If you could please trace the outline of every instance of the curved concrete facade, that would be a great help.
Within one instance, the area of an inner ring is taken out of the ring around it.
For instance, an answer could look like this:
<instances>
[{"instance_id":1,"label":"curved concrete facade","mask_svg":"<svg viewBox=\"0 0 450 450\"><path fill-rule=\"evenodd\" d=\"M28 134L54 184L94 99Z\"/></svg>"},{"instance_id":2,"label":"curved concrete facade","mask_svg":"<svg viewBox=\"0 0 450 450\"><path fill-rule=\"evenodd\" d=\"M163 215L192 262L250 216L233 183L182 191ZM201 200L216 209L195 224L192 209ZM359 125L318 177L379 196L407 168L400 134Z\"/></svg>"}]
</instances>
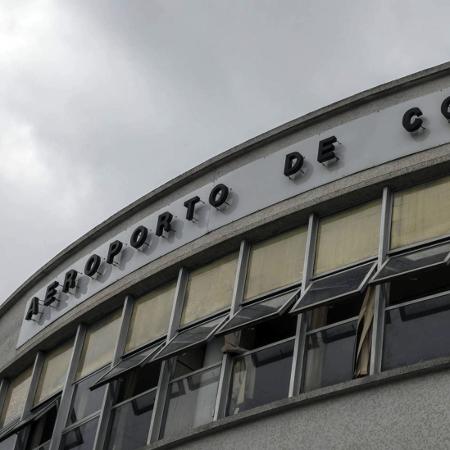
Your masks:
<instances>
[{"instance_id":1,"label":"curved concrete facade","mask_svg":"<svg viewBox=\"0 0 450 450\"><path fill-rule=\"evenodd\" d=\"M45 355L65 340L80 335L106 315L119 308L122 312L122 323L112 360L117 364L122 358L133 300L171 281L178 281L173 309L167 339L177 336L188 274L232 252L239 254L232 302L225 312L230 318L239 308L238 296L241 300L250 243L257 243L301 226L308 230L303 273L295 286L302 296L316 277L333 276L335 269L319 275L313 273L317 228L321 219L373 201L381 202L379 250L368 258L380 270L389 256L447 240L450 230L417 243L389 250L389 234L394 194L447 176L450 165L450 125L442 105L450 95L450 67L448 63L364 92L285 124L219 155L138 200L92 230L59 254L22 285L0 306L0 378L10 381L30 365L34 367L30 393L38 384ZM362 448L448 448L450 433L445 426L449 413L445 403L450 353L384 370L382 366L384 301L378 292L371 332L370 370L367 376L321 387L307 392L302 389L304 365L306 313L297 317L288 396L233 415L224 413L233 355L224 354L213 418L210 422L172 436L162 436L160 430L167 415L164 405L169 379L163 364L149 430L148 448ZM114 399L109 386L103 402L94 446L105 449ZM287 155L294 155L292 165L300 153L304 158L303 167L290 177L284 173ZM412 108L420 108L421 114L412 115L407 123L422 119L422 127L411 132L402 125L404 114ZM145 247L133 248L132 237L140 226L150 231ZM59 448L65 424L57 422L50 448ZM90 275L86 273L92 255L99 255L100 269ZM68 376L63 389L62 406L74 395ZM76 270L76 281L63 292L66 274ZM185 203L196 197L193 220ZM4 403L9 381L4 381L0 394L0 403ZM22 418L33 408L29 392ZM39 300L36 311L31 311L34 298ZM348 266L337 267L338 274ZM118 241L121 247L110 247Z\"/></svg>"}]
</instances>

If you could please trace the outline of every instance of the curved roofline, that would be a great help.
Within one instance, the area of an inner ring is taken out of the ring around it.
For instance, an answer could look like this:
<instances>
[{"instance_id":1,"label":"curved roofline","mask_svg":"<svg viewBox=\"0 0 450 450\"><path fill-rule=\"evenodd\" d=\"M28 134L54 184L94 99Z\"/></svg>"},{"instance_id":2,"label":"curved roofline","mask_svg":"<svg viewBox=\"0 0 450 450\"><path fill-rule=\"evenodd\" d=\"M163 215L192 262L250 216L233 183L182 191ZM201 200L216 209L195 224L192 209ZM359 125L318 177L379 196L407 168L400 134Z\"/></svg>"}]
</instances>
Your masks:
<instances>
[{"instance_id":1,"label":"curved roofline","mask_svg":"<svg viewBox=\"0 0 450 450\"><path fill-rule=\"evenodd\" d=\"M167 195L189 182L193 179L202 175L218 166L237 158L252 149L268 143L275 139L306 127L333 114L341 113L360 105L413 86L424 81L429 81L450 74L450 62L441 64L389 82L379 85L323 107L292 120L270 130L229 149L211 158L167 182L123 208L73 242L54 257L32 275L9 296L0 306L0 316L4 314L24 293L60 264L64 260L72 255L81 248L87 245L110 229L127 219L136 212L148 206L163 196Z\"/></svg>"}]
</instances>

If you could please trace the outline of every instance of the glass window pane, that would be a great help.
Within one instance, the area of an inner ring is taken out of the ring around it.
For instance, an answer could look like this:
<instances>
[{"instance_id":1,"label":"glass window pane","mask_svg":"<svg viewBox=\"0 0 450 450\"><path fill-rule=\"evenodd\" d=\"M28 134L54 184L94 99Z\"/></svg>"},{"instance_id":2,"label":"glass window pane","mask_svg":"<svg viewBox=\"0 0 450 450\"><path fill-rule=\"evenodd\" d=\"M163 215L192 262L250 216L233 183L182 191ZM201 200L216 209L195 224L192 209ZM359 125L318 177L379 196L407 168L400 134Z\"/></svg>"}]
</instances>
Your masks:
<instances>
[{"instance_id":1,"label":"glass window pane","mask_svg":"<svg viewBox=\"0 0 450 450\"><path fill-rule=\"evenodd\" d=\"M273 238L252 245L250 253L245 288L244 299L250 299L275 289L284 287L300 281L302 276L307 232L306 226L279 235Z\"/></svg>"},{"instance_id":2,"label":"glass window pane","mask_svg":"<svg viewBox=\"0 0 450 450\"><path fill-rule=\"evenodd\" d=\"M357 317L360 313L364 298L364 294L358 296L340 300L339 302L324 305L313 309L310 313L308 329L311 330L323 327L352 318Z\"/></svg>"},{"instance_id":3,"label":"glass window pane","mask_svg":"<svg viewBox=\"0 0 450 450\"><path fill-rule=\"evenodd\" d=\"M57 393L58 391L62 390L67 372L72 353L73 341L72 339L61 346L50 352L46 355L43 366L38 386L34 403L36 405L46 399Z\"/></svg>"},{"instance_id":4,"label":"glass window pane","mask_svg":"<svg viewBox=\"0 0 450 450\"><path fill-rule=\"evenodd\" d=\"M98 419L94 419L86 423L81 426L70 431L64 434L62 439L61 450L92 450L95 438L98 423Z\"/></svg>"},{"instance_id":5,"label":"glass window pane","mask_svg":"<svg viewBox=\"0 0 450 450\"><path fill-rule=\"evenodd\" d=\"M436 358L450 355L450 302L450 295L447 294L436 298L393 309L386 312L385 321L385 329L382 366L384 370L407 365Z\"/></svg>"},{"instance_id":6,"label":"glass window pane","mask_svg":"<svg viewBox=\"0 0 450 450\"><path fill-rule=\"evenodd\" d=\"M109 450L133 450L146 446L156 394L156 389L122 405L112 410L111 427L109 437L109 441L106 447Z\"/></svg>"},{"instance_id":7,"label":"glass window pane","mask_svg":"<svg viewBox=\"0 0 450 450\"><path fill-rule=\"evenodd\" d=\"M218 334L224 334L243 327L246 325L258 320L267 319L279 313L295 296L296 290L294 290L271 298L260 302L250 304L241 308L235 316L219 329Z\"/></svg>"},{"instance_id":8,"label":"glass window pane","mask_svg":"<svg viewBox=\"0 0 450 450\"><path fill-rule=\"evenodd\" d=\"M441 179L403 191L395 193L393 205L391 237L391 248L397 248L424 241L450 233L450 177L446 177Z\"/></svg>"},{"instance_id":9,"label":"glass window pane","mask_svg":"<svg viewBox=\"0 0 450 450\"><path fill-rule=\"evenodd\" d=\"M237 263L237 254L234 253L194 271L189 276L186 297L181 320L181 326L185 325L195 320L202 318L229 307L232 297L236 273Z\"/></svg>"},{"instance_id":10,"label":"glass window pane","mask_svg":"<svg viewBox=\"0 0 450 450\"><path fill-rule=\"evenodd\" d=\"M126 352L129 352L147 343L166 335L169 323L175 291L175 285L171 284L151 292L138 299L134 302L132 315L126 345Z\"/></svg>"},{"instance_id":11,"label":"glass window pane","mask_svg":"<svg viewBox=\"0 0 450 450\"><path fill-rule=\"evenodd\" d=\"M358 207L347 210L332 216L326 217L320 220L319 224L316 256L315 261L315 274L321 274L377 255L378 250L379 234L381 211L381 200L376 200Z\"/></svg>"},{"instance_id":12,"label":"glass window pane","mask_svg":"<svg viewBox=\"0 0 450 450\"><path fill-rule=\"evenodd\" d=\"M243 357L236 358L233 362L232 376L227 409L227 415L232 415L265 404L288 397L294 344L293 340L264 349Z\"/></svg>"},{"instance_id":13,"label":"glass window pane","mask_svg":"<svg viewBox=\"0 0 450 450\"><path fill-rule=\"evenodd\" d=\"M220 366L170 383L168 392L161 437L168 437L182 434L196 427L210 422L213 420L216 397L220 372Z\"/></svg>"},{"instance_id":14,"label":"glass window pane","mask_svg":"<svg viewBox=\"0 0 450 450\"><path fill-rule=\"evenodd\" d=\"M155 359L167 358L176 354L189 347L200 344L208 340L217 327L225 320L221 317L201 324L188 329L179 333L156 355Z\"/></svg>"},{"instance_id":15,"label":"glass window pane","mask_svg":"<svg viewBox=\"0 0 450 450\"><path fill-rule=\"evenodd\" d=\"M354 350L357 325L357 321L339 325L318 332L312 333L307 335L305 352L305 369L304 376L303 391L309 391L318 388L339 383L353 378L353 370Z\"/></svg>"},{"instance_id":16,"label":"glass window pane","mask_svg":"<svg viewBox=\"0 0 450 450\"><path fill-rule=\"evenodd\" d=\"M157 386L158 384L161 368L161 361L149 363L128 373L119 379L119 383L117 399L116 403L122 402L128 398L134 397Z\"/></svg>"},{"instance_id":17,"label":"glass window pane","mask_svg":"<svg viewBox=\"0 0 450 450\"><path fill-rule=\"evenodd\" d=\"M123 375L139 366L146 359L150 357L160 348L162 344L161 343L153 345L146 349L130 356L129 356L122 360L98 379L95 384L91 388L91 390L111 381L116 378Z\"/></svg>"},{"instance_id":18,"label":"glass window pane","mask_svg":"<svg viewBox=\"0 0 450 450\"><path fill-rule=\"evenodd\" d=\"M343 271L317 280L314 280L294 307L291 312L298 312L315 307L326 302L330 302L343 297L360 293L365 287L368 281L368 276L376 265L372 262Z\"/></svg>"},{"instance_id":19,"label":"glass window pane","mask_svg":"<svg viewBox=\"0 0 450 450\"><path fill-rule=\"evenodd\" d=\"M120 324L121 310L117 310L111 315L91 326L87 330L76 378L79 379L86 375L111 362L113 355Z\"/></svg>"},{"instance_id":20,"label":"glass window pane","mask_svg":"<svg viewBox=\"0 0 450 450\"><path fill-rule=\"evenodd\" d=\"M106 385L92 391L89 389L94 383L106 370L105 368L104 370L91 375L91 376L85 378L74 386L71 409L70 410L67 425L73 424L95 412L99 410L101 407L106 387Z\"/></svg>"},{"instance_id":21,"label":"glass window pane","mask_svg":"<svg viewBox=\"0 0 450 450\"><path fill-rule=\"evenodd\" d=\"M376 275L373 280L375 282L381 282L386 279L400 276L403 274L417 271L430 266L443 265L445 264L450 252L450 241L444 244L432 246L406 253L390 257L386 263Z\"/></svg>"},{"instance_id":22,"label":"glass window pane","mask_svg":"<svg viewBox=\"0 0 450 450\"><path fill-rule=\"evenodd\" d=\"M49 405L49 409L44 413L39 416L31 425L30 431L28 437L27 444L27 448L32 449L36 449L39 445L39 450L47 448L44 444L50 441L52 436L58 410L58 404L53 402L53 407Z\"/></svg>"},{"instance_id":23,"label":"glass window pane","mask_svg":"<svg viewBox=\"0 0 450 450\"><path fill-rule=\"evenodd\" d=\"M7 392L1 418L1 427L21 417L30 385L32 371L32 367L30 367L15 378L11 380Z\"/></svg>"}]
</instances>

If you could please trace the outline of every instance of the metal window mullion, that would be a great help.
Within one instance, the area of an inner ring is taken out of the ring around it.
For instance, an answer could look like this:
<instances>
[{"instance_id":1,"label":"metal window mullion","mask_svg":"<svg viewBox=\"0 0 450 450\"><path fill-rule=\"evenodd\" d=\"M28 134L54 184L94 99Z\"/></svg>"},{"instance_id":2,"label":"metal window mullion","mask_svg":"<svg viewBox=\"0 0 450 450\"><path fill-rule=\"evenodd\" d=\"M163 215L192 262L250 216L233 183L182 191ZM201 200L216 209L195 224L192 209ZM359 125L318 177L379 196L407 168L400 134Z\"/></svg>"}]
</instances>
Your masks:
<instances>
[{"instance_id":1,"label":"metal window mullion","mask_svg":"<svg viewBox=\"0 0 450 450\"><path fill-rule=\"evenodd\" d=\"M111 409L114 402L114 382L112 382L107 384L100 412L96 435L94 442L93 450L101 450L104 448L111 415ZM128 295L125 299L122 312L119 329L112 360L109 368L111 368L119 362L125 350L127 336L132 314L134 301L132 297Z\"/></svg>"},{"instance_id":2,"label":"metal window mullion","mask_svg":"<svg viewBox=\"0 0 450 450\"><path fill-rule=\"evenodd\" d=\"M5 403L9 385L9 380L5 378L2 378L0 382L0 417L5 407Z\"/></svg>"},{"instance_id":3,"label":"metal window mullion","mask_svg":"<svg viewBox=\"0 0 450 450\"><path fill-rule=\"evenodd\" d=\"M297 323L290 380L288 397L292 397L298 395L302 386L304 356L306 337L306 313L300 313L297 317ZM308 222L308 227L303 270L302 279L301 296L308 287L313 274L318 228L318 217L314 214L310 214Z\"/></svg>"},{"instance_id":4,"label":"metal window mullion","mask_svg":"<svg viewBox=\"0 0 450 450\"><path fill-rule=\"evenodd\" d=\"M40 378L45 357L44 352L38 352L36 355L33 366L31 378L26 399L22 413L20 419L21 420L28 416L32 408ZM21 450L22 444L26 442L30 431L29 427L25 427L25 428L17 433L17 438L14 445L14 450Z\"/></svg>"},{"instance_id":5,"label":"metal window mullion","mask_svg":"<svg viewBox=\"0 0 450 450\"><path fill-rule=\"evenodd\" d=\"M150 426L147 441L147 445L159 439L167 394L168 390L171 368L172 360L164 360L161 365L160 373ZM179 271L172 310L166 340L167 344L175 335L179 326L184 303L188 278L188 272L183 266Z\"/></svg>"},{"instance_id":6,"label":"metal window mullion","mask_svg":"<svg viewBox=\"0 0 450 450\"><path fill-rule=\"evenodd\" d=\"M74 388L73 383L74 383L82 351L86 333L86 327L82 324L80 324L77 329L73 348L68 370L62 392L61 401L56 419L49 450L58 450L60 446L63 432L66 424L70 409L73 392Z\"/></svg>"},{"instance_id":7,"label":"metal window mullion","mask_svg":"<svg viewBox=\"0 0 450 450\"><path fill-rule=\"evenodd\" d=\"M378 284L375 287L374 313L371 344L369 373L371 375L381 372L381 367L385 315L384 313L386 301L386 286ZM378 271L386 260L390 245L390 240L392 217L393 197L392 193L388 187L384 187L383 191L380 227L378 259Z\"/></svg>"},{"instance_id":8,"label":"metal window mullion","mask_svg":"<svg viewBox=\"0 0 450 450\"><path fill-rule=\"evenodd\" d=\"M229 316L230 319L236 314L243 300L250 250L250 244L245 240L241 241L234 287ZM216 421L222 417L224 417L226 412L226 406L231 379L232 367L232 356L224 352L222 359L222 363L220 372L214 412L213 421Z\"/></svg>"}]
</instances>

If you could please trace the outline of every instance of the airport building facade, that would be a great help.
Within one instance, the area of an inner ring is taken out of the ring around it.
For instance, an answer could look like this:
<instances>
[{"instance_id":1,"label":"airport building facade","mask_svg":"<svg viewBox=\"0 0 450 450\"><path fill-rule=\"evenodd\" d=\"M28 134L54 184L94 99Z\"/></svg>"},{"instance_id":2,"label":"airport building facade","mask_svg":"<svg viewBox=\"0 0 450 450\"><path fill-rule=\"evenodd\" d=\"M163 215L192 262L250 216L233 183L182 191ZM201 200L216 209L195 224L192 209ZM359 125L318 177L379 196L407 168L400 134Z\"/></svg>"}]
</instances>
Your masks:
<instances>
[{"instance_id":1,"label":"airport building facade","mask_svg":"<svg viewBox=\"0 0 450 450\"><path fill-rule=\"evenodd\" d=\"M450 64L444 64L358 94L295 120L239 145L195 168L131 204L66 248L15 291L0 307L0 450L122 450L171 448L199 449L272 448L288 449L359 448L448 448L450 444L450 371Z\"/></svg>"}]
</instances>

